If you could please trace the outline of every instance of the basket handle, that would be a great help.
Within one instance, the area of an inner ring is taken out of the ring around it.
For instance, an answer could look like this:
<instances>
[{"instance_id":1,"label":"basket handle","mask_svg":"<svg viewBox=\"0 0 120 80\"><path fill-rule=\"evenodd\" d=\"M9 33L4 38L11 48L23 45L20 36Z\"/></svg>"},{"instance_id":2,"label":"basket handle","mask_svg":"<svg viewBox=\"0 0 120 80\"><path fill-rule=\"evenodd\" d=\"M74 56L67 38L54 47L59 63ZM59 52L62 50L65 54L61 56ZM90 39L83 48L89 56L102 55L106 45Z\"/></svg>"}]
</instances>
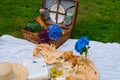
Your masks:
<instances>
[{"instance_id":1,"label":"basket handle","mask_svg":"<svg viewBox=\"0 0 120 80\"><path fill-rule=\"evenodd\" d=\"M35 19L43 28L47 29L47 27L44 22L41 18L40 16Z\"/></svg>"}]
</instances>

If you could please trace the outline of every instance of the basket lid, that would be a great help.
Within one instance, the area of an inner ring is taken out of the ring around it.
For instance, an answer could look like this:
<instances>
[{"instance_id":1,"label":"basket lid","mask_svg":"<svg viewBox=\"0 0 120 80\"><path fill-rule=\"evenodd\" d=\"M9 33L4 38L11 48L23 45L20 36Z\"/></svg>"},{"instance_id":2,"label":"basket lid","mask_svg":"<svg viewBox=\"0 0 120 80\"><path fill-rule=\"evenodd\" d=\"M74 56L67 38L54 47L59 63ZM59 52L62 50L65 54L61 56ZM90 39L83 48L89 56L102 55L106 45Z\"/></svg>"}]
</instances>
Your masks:
<instances>
[{"instance_id":1,"label":"basket lid","mask_svg":"<svg viewBox=\"0 0 120 80\"><path fill-rule=\"evenodd\" d=\"M76 17L78 8L78 0L42 0L42 9L43 7L46 11L45 15L46 14L50 17L46 20L45 21L46 24L51 24L55 23L59 25L61 28L61 26L70 29L68 28L72 29L74 26L76 21Z\"/></svg>"}]
</instances>

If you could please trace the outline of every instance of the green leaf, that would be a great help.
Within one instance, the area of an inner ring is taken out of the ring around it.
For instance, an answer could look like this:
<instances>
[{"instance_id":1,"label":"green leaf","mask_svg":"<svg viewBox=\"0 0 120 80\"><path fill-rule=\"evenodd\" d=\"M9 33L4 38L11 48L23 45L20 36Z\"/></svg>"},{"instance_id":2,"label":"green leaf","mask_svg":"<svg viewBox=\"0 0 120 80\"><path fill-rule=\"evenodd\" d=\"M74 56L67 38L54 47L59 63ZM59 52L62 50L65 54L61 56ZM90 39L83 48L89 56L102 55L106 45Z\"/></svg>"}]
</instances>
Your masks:
<instances>
[{"instance_id":1,"label":"green leaf","mask_svg":"<svg viewBox=\"0 0 120 80\"><path fill-rule=\"evenodd\" d=\"M83 49L82 52L79 54L82 55L83 53Z\"/></svg>"}]
</instances>

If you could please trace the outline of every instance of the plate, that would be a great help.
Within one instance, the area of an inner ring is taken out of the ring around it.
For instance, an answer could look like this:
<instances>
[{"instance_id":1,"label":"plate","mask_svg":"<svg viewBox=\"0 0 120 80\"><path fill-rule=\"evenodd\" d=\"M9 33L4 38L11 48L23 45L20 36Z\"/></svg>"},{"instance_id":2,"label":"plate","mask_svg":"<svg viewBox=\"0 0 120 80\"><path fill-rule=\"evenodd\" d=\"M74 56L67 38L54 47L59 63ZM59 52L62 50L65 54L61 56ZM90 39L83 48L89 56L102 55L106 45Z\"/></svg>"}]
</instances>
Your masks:
<instances>
[{"instance_id":1,"label":"plate","mask_svg":"<svg viewBox=\"0 0 120 80\"><path fill-rule=\"evenodd\" d=\"M66 68L72 68L72 63L69 61L64 61L62 64L63 67Z\"/></svg>"},{"instance_id":2,"label":"plate","mask_svg":"<svg viewBox=\"0 0 120 80\"><path fill-rule=\"evenodd\" d=\"M67 16L71 16L71 18L74 14L74 8L71 8L67 10Z\"/></svg>"},{"instance_id":3,"label":"plate","mask_svg":"<svg viewBox=\"0 0 120 80\"><path fill-rule=\"evenodd\" d=\"M50 12L50 17L53 22L56 23L56 17L56 13ZM65 15L58 14L58 22L57 23L62 23L65 17ZM64 8L60 5L59 6L58 12L65 14L65 12ZM57 6L59 5L56 4L52 6L50 10L53 11L57 12Z\"/></svg>"},{"instance_id":4,"label":"plate","mask_svg":"<svg viewBox=\"0 0 120 80\"><path fill-rule=\"evenodd\" d=\"M72 20L72 17L70 16L65 16L64 20L63 24L64 22L64 25L70 25Z\"/></svg>"}]
</instances>

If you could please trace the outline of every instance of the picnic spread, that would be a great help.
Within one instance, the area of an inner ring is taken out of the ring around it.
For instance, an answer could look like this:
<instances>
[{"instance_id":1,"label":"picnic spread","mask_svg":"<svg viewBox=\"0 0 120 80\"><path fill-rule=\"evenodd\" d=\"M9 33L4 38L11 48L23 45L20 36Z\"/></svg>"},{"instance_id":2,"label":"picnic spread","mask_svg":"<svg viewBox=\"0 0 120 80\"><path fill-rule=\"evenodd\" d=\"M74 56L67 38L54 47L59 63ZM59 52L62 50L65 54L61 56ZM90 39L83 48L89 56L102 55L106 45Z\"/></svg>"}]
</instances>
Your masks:
<instances>
[{"instance_id":1,"label":"picnic spread","mask_svg":"<svg viewBox=\"0 0 120 80\"><path fill-rule=\"evenodd\" d=\"M105 43L94 41L90 41L90 44L89 44L91 48L89 49L88 54L89 52L88 56L88 59L92 61L93 62L94 62L96 68L99 76L99 80L107 80L105 79L114 80L112 79L118 80L120 79L119 75L120 71L119 60L120 60L119 56L120 50L120 44L116 43ZM22 65L23 65L24 60L25 61L38 61L39 59L43 59L42 55L39 56L41 57L35 57L33 56L33 52L35 48L36 44L35 44L23 39L16 38L10 35L4 35L0 37L0 60L1 64L3 62L9 62L16 63ZM74 46L77 40L78 39L68 39L64 44L60 46L57 50L63 51L63 49L66 53L66 51L70 51L71 49L75 55L79 55L79 53L75 51ZM46 67L49 68L49 66ZM113 63L115 64L110 64ZM40 75L39 73L39 75L38 78ZM39 70L38 72L40 72ZM23 73L22 71L21 73ZM31 70L32 72L32 69Z\"/></svg>"},{"instance_id":2,"label":"picnic spread","mask_svg":"<svg viewBox=\"0 0 120 80\"><path fill-rule=\"evenodd\" d=\"M47 64L54 64L55 66L59 66L59 67L61 71L65 71L63 72L64 75L63 76L65 76L65 77L63 77L64 78L64 80L73 80L69 78L69 75L70 77L73 77L72 73L73 74L73 71L75 71L74 75L76 75L74 77L76 76L76 80L82 79L82 80L98 80L98 72L97 72L97 69L95 68L94 63L91 61L81 56L75 56L75 55L74 56L72 51L67 51L68 52L60 51L55 49L55 47L52 46L49 46L48 44L39 44L39 45L36 45L34 52L33 53L34 56L38 56L40 52L42 55L44 55L45 61ZM59 74L56 77L55 74L57 74L57 73L55 73L54 72L52 73L52 72L50 72L52 77L54 78L55 77L56 78L58 76L58 77L61 76L62 74L59 75ZM68 69L70 68L70 72L69 71L68 72L66 71L66 67ZM65 75L67 75L67 77L68 79L66 79L66 76ZM71 69L74 69L74 70L71 70ZM64 73L67 72L66 74ZM70 74L68 75L68 74ZM56 65L55 65L56 64ZM62 66L61 65L62 65ZM61 66L61 67L60 67Z\"/></svg>"},{"instance_id":3,"label":"picnic spread","mask_svg":"<svg viewBox=\"0 0 120 80\"><path fill-rule=\"evenodd\" d=\"M106 80L107 78L102 74L106 74L108 72L105 70L103 70L103 68L108 69L110 70L113 66L110 61L113 59L115 60L114 63L117 60L112 57L113 56L111 52L106 50L112 46L116 47L114 48L119 48L117 53L119 53L120 47L119 43L115 45L113 44L107 44L105 45L103 43L92 41L90 41L88 37L84 36L78 39L69 39L71 34L72 28L75 27L77 13L78 7L78 0L41 0L41 5L42 5L39 11L40 12L40 16L36 17L34 21L31 21L26 24L25 28L21 30L23 34L24 39L15 38L15 37L8 35L4 35L0 37L0 80ZM104 52L108 56L105 60L105 63L104 60L105 56L103 54ZM107 67L101 67L105 64L109 64L105 66ZM114 78L118 79L118 75ZM109 75L107 75L110 79L112 80ZM104 50L103 45L106 46ZM118 71L120 68L119 66L117 69ZM108 65L112 65L109 68ZM110 47L106 45L112 45L110 46ZM107 53L109 52L109 56Z\"/></svg>"},{"instance_id":4,"label":"picnic spread","mask_svg":"<svg viewBox=\"0 0 120 80\"><path fill-rule=\"evenodd\" d=\"M22 63L24 67L23 66L23 70L21 69L20 68L21 65L18 65L18 67L13 66L14 68L12 69L17 70L21 70L17 72L15 72L17 75L12 76L17 80L20 80L16 78L18 75L21 76L19 75L23 76L19 73L25 73L27 71L29 72L25 74L25 78L20 78L20 79L25 80L26 80L26 76L28 76L28 79L31 80L39 79L54 80L52 79L61 80L73 80L73 77L76 80L82 79L83 80L85 79L90 80L88 79L94 80L98 80L98 73L96 68L94 64L91 60L85 58L84 56L76 55L71 51L57 50L55 46L56 45L50 45L45 43L41 44L35 44L27 42L23 43L25 41L23 40L22 42L22 39L17 41L17 38L11 37L13 36L8 36L6 35L5 37L1 38L0 39L1 44L5 43L4 42L12 48L12 46L16 45L21 46L21 47L26 45L27 46L32 46L30 45L34 46L30 48L32 48L32 54L30 54L27 56L28 55L28 53L25 53L27 54L26 56L29 58L25 58L25 56L26 55L21 53L25 51L30 51L28 50L21 50L19 49L21 48L15 49L20 51L20 53L16 52L19 54L18 55L14 54L15 50L12 50L10 50L14 52L11 53L15 55L12 57L8 56L14 61L10 61L10 59L2 59L3 58L5 58L5 54L1 54L1 59L2 63L0 64L10 65L10 62L15 62L14 64L18 64L16 62L19 61L23 62ZM9 72L11 73L7 74L2 75L2 76L6 75L7 76L10 74L12 75L12 72ZM4 51L4 49L1 49L0 51ZM15 40L15 44L14 42L11 42ZM8 61L4 61L4 60L8 60ZM3 77L0 79L4 79ZM30 55L31 57L31 59L30 60ZM13 59L17 58L16 59L16 60ZM18 42L20 41L20 43ZM6 47L8 47L7 45ZM10 53L10 51L8 52ZM4 63L6 62L6 64ZM25 70L24 68L25 66ZM8 39L5 39L6 38ZM22 59L24 60L21 60Z\"/></svg>"}]
</instances>

